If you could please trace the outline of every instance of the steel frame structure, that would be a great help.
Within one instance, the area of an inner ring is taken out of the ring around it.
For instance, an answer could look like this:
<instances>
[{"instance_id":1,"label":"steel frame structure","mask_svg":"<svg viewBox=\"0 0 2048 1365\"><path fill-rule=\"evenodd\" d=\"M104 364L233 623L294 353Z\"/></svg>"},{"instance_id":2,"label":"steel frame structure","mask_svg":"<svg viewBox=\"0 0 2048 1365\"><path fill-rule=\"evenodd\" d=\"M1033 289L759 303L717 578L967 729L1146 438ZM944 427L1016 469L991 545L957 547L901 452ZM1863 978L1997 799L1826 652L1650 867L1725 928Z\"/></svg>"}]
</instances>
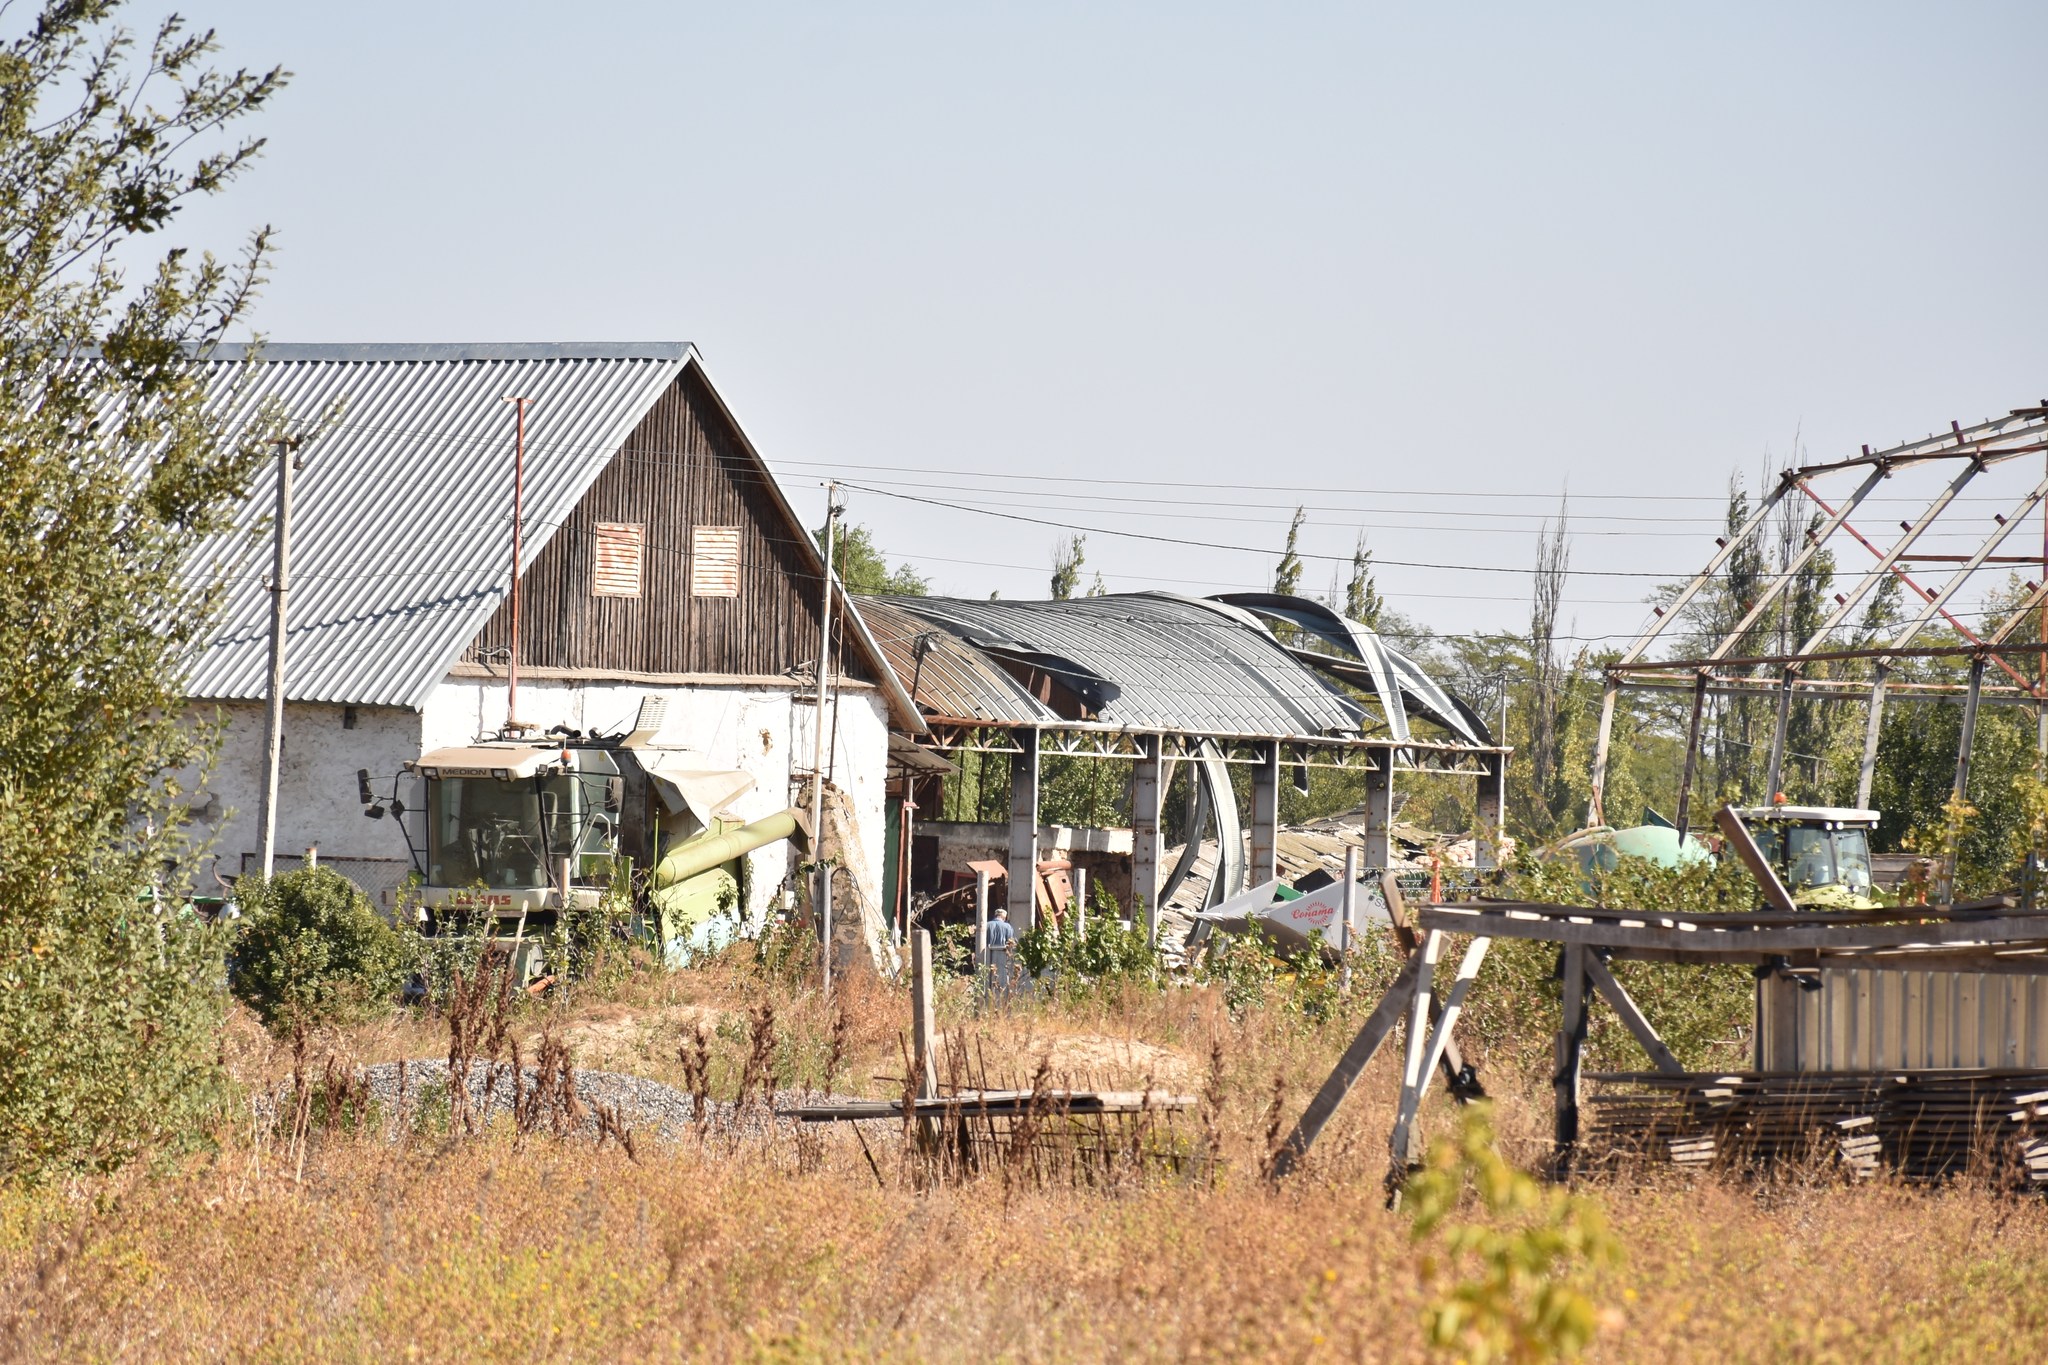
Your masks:
<instances>
[{"instance_id":1,"label":"steel frame structure","mask_svg":"<svg viewBox=\"0 0 2048 1365\"><path fill-rule=\"evenodd\" d=\"M1028 928L1036 914L1035 877L1040 765L1047 756L1132 760L1133 884L1149 934L1157 933L1157 896L1163 871L1162 804L1174 765L1185 762L1223 792L1232 785L1216 776L1233 765L1251 768L1250 865L1236 870L1253 885L1276 877L1279 789L1283 768L1360 771L1366 777L1364 855L1367 866L1387 866L1396 773L1455 775L1478 783L1479 838L1475 840L1476 861L1489 868L1503 827L1508 747L1382 736L1221 736L1135 729L1082 721L1032 726L930 715L920 746L938 754L997 753L1012 757L1007 905L1013 924ZM1236 816L1219 814L1218 843L1238 837Z\"/></svg>"},{"instance_id":2,"label":"steel frame structure","mask_svg":"<svg viewBox=\"0 0 2048 1365\"><path fill-rule=\"evenodd\" d=\"M2017 500L1971 554L1914 554L1914 546L1983 471L2025 455L2048 453L2048 401L1968 427L1952 422L1950 431L1839 461L1787 469L1747 519L1667 605L1655 609L1651 621L1606 672L1593 766L1589 823L1604 822L1603 800L1617 699L1624 689L1691 693L1691 709L1675 823L1687 828L1706 698L1711 695L1773 695L1777 704L1767 769L1768 794L1778 791L1794 695L1865 702L1868 710L1856 805L1868 806L1887 694L1923 699L1961 698L1964 710L1954 789L1957 798L1967 795L1970 753L1978 711L1983 704L2028 706L2036 710L2040 751L2048 756L2048 645L2013 642L2015 628L2038 611L2048 638L2048 476ZM1703 657L1649 660L1646 653L1745 545L1755 542L1781 504L1796 495L1823 518L1792 557L1767 580L1753 602ZM1838 533L1854 541L1872 560L1842 592L1824 621L1791 653L1738 655L1740 644ZM1950 461L1957 470L1916 518L1901 521L1897 538L1881 549L1850 520L1875 489L1902 468ZM1989 565L2036 565L2042 573L1999 630L1981 637L1949 610L1949 604L1980 568ZM1826 641L1886 578L1896 580L1919 606L1890 642L1864 649L1826 649ZM1890 675L1899 660L1967 658L1967 683L1894 682ZM1998 550L2035 512L2044 514L2041 555L1998 554ZM1863 479L1838 507L1812 487L1817 476L1859 470ZM1808 677L1813 665L1847 660L1874 660L1873 677L1864 680ZM1939 618L1968 643L1960 646L1915 647L1915 641ZM1956 566L1938 588L1924 588L1909 569L1924 563ZM2030 656L2041 661L2032 679L2013 664ZM1987 667L1995 667L2006 680L1986 685Z\"/></svg>"}]
</instances>

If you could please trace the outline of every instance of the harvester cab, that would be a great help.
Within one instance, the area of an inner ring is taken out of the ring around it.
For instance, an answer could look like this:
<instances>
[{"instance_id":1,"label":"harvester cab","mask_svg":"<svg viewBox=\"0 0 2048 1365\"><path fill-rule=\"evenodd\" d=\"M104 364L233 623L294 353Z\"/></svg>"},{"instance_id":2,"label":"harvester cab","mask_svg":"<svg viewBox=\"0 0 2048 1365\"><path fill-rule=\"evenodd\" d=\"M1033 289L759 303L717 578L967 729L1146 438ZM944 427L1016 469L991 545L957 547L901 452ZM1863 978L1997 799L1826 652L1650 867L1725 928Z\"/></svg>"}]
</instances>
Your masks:
<instances>
[{"instance_id":1,"label":"harvester cab","mask_svg":"<svg viewBox=\"0 0 2048 1365\"><path fill-rule=\"evenodd\" d=\"M1800 907L1816 909L1874 909L1870 837L1881 816L1876 810L1834 807L1777 805L1734 809L1762 857Z\"/></svg>"},{"instance_id":2,"label":"harvester cab","mask_svg":"<svg viewBox=\"0 0 2048 1365\"><path fill-rule=\"evenodd\" d=\"M663 960L677 960L705 946L747 896L747 853L777 841L809 835L807 823L794 807L746 825L731 810L756 784L750 773L715 768L688 748L656 743L645 712L630 734L606 737L558 727L535 739L517 732L429 752L404 766L424 782L424 848L413 846L426 931L480 933L513 956L515 979L525 982L540 971L541 947L565 911L614 905L625 912L612 930L647 945ZM371 799L369 814L391 805L403 828L405 807Z\"/></svg>"}]
</instances>

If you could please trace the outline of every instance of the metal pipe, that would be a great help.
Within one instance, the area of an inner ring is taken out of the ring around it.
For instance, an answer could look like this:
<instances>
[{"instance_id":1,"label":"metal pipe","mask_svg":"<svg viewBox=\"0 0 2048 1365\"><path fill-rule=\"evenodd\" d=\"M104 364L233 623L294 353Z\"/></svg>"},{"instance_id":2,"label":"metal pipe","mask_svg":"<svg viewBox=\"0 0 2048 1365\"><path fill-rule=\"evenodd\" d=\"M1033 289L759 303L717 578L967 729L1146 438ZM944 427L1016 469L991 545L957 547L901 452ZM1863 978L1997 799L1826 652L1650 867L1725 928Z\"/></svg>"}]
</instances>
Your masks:
<instances>
[{"instance_id":1,"label":"metal pipe","mask_svg":"<svg viewBox=\"0 0 2048 1365\"><path fill-rule=\"evenodd\" d=\"M833 568L837 512L837 484L829 484L823 569L821 580L821 606L819 652L815 675L812 812L813 827L817 834L821 853L823 841L823 791L827 761L826 698L830 668L831 626L835 576Z\"/></svg>"},{"instance_id":2,"label":"metal pipe","mask_svg":"<svg viewBox=\"0 0 2048 1365\"><path fill-rule=\"evenodd\" d=\"M790 838L804 830L804 815L798 807L790 808L716 836L692 840L676 848L657 863L651 875L651 887L656 890L667 888L771 843Z\"/></svg>"},{"instance_id":3,"label":"metal pipe","mask_svg":"<svg viewBox=\"0 0 2048 1365\"><path fill-rule=\"evenodd\" d=\"M267 881L274 873L278 792L280 776L285 693L286 614L292 505L292 478L300 439L288 436L272 441L278 452L269 661L269 678L266 717L266 765L259 810L260 871Z\"/></svg>"}]
</instances>

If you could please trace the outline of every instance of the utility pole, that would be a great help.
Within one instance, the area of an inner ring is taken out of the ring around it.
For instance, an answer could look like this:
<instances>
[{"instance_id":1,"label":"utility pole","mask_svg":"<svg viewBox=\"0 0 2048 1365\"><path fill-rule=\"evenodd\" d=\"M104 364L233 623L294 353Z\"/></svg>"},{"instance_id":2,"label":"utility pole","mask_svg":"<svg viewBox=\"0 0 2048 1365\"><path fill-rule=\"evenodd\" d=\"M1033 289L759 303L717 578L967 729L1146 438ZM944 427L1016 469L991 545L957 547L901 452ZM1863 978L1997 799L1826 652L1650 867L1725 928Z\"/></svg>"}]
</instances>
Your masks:
<instances>
[{"instance_id":1,"label":"utility pole","mask_svg":"<svg viewBox=\"0 0 2048 1365\"><path fill-rule=\"evenodd\" d=\"M827 484L828 498L822 582L820 642L816 674L813 769L812 820L816 877L813 899L814 912L820 915L823 992L829 1000L832 972L829 872L823 861L825 830L823 811L823 789L826 772L826 701L829 683L835 577L833 566L836 538L836 523L840 508L836 481Z\"/></svg>"},{"instance_id":2,"label":"utility pole","mask_svg":"<svg viewBox=\"0 0 2048 1365\"><path fill-rule=\"evenodd\" d=\"M266 766L259 815L260 866L262 878L269 879L274 873L278 791L280 775L285 691L286 600L288 588L293 473L303 462L297 455L300 443L299 437L281 437L271 442L277 450L276 507L274 518L274 555L271 586L272 600L266 728Z\"/></svg>"},{"instance_id":3,"label":"utility pole","mask_svg":"<svg viewBox=\"0 0 2048 1365\"><path fill-rule=\"evenodd\" d=\"M510 611L510 639L508 659L508 689L506 730L510 732L525 728L517 718L518 663L521 626L520 621L520 568L523 526L523 484L525 415L530 398L506 396L505 401L516 404L515 467L514 473L511 574L509 589Z\"/></svg>"}]
</instances>

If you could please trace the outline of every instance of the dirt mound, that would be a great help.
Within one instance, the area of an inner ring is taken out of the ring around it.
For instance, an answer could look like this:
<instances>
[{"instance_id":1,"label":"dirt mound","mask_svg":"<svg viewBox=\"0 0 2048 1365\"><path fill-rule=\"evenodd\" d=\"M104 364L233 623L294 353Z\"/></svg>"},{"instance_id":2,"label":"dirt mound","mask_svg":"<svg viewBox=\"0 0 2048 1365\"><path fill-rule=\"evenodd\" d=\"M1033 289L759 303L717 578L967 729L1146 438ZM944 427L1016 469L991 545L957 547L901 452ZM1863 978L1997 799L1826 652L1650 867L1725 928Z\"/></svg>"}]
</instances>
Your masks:
<instances>
[{"instance_id":1,"label":"dirt mound","mask_svg":"<svg viewBox=\"0 0 2048 1365\"><path fill-rule=\"evenodd\" d=\"M558 1036L569 1048L578 1066L599 1067L629 1061L653 1051L671 1054L678 1040L701 1025L707 1033L714 1033L727 1012L705 1005L677 1005L652 1010L617 1009L568 1023L559 1029ZM531 1050L539 1045L540 1035L536 1030L522 1044Z\"/></svg>"}]
</instances>

